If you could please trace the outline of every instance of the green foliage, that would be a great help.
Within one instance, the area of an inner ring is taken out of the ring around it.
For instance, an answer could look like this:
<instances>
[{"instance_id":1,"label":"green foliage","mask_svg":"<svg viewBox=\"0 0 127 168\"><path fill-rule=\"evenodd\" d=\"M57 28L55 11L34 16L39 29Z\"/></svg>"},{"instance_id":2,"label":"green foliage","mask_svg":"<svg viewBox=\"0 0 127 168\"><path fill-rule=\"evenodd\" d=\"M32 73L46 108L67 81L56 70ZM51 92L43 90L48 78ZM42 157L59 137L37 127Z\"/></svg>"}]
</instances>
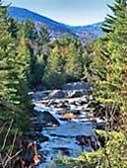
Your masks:
<instances>
[{"instance_id":1,"label":"green foliage","mask_svg":"<svg viewBox=\"0 0 127 168\"><path fill-rule=\"evenodd\" d=\"M13 137L15 131L18 130L17 136L19 133L24 128L25 128L29 120L28 119L28 108L30 105L30 103L28 95L28 79L29 73L30 57L30 53L28 48L25 42L24 37L19 37L17 31L17 24L11 19L7 17L6 11L6 7L0 6L0 127L2 128L3 124L5 123L4 131L2 131L2 133L1 137L2 137L6 134L7 126L10 122L11 121L13 121L13 129L11 129L9 133L8 144L12 143L10 138ZM0 150L3 141L3 137L1 140L0 138Z\"/></svg>"},{"instance_id":2,"label":"green foliage","mask_svg":"<svg viewBox=\"0 0 127 168\"><path fill-rule=\"evenodd\" d=\"M83 71L84 61L83 53L84 51L81 42L77 39L73 38L69 36L63 36L53 42L52 47L51 53L48 58L45 70L44 76L42 81L43 81L48 88L56 88L54 87L60 88L61 86L67 82L71 82L75 81L80 80L83 75Z\"/></svg>"},{"instance_id":3,"label":"green foliage","mask_svg":"<svg viewBox=\"0 0 127 168\"><path fill-rule=\"evenodd\" d=\"M67 59L66 57L65 72L68 80L69 78L70 82L72 80L79 80L82 76L83 71L82 62L82 55L79 54L81 53L79 53L77 48L76 47L74 43L70 43L68 48Z\"/></svg>"},{"instance_id":4,"label":"green foliage","mask_svg":"<svg viewBox=\"0 0 127 168\"><path fill-rule=\"evenodd\" d=\"M36 25L34 22L33 22L29 20L28 21L20 23L18 23L18 27L19 29L18 34L19 38L24 37L24 38L29 49L30 55L30 67L29 84L31 89L34 89L42 86L42 78L44 71L44 69L46 65L47 58L49 54L49 46L50 38L48 30L46 26L42 25L38 25L39 27L38 29Z\"/></svg>"},{"instance_id":5,"label":"green foliage","mask_svg":"<svg viewBox=\"0 0 127 168\"><path fill-rule=\"evenodd\" d=\"M126 127L127 99L127 69L127 15L126 0L116 0L114 6L110 6L114 14L113 16L108 16L103 24L102 28L106 33L104 37L99 39L99 43L100 49L99 53L95 54L92 61L89 65L89 68L93 75L93 79L92 80L94 88L93 90L94 92L95 100L104 107L102 113L103 118L105 118L107 122L110 126L104 132L100 132L101 135L104 134L108 136L109 138L105 148L102 148L95 152L88 154L86 153L79 157L76 163L84 162L81 164L89 167L104 168L110 168L108 167L115 168L113 167L120 168L126 168L127 166L126 144L127 146ZM119 128L117 128L117 132L113 131L114 126L115 122L119 123ZM113 119L117 116L117 120ZM111 133L107 131L112 130ZM92 53L94 53L95 49Z\"/></svg>"},{"instance_id":6,"label":"green foliage","mask_svg":"<svg viewBox=\"0 0 127 168\"><path fill-rule=\"evenodd\" d=\"M89 79L93 84L93 92L96 102L102 105L103 109L102 114L103 118L105 118L107 122L107 126L105 131L98 131L96 132L109 138L105 147L93 152L89 153L84 153L79 157L75 159L68 159L63 162L69 167L94 168L127 168L127 135L126 137L127 131L126 123L127 109L127 13L126 0L116 0L114 5L110 7L113 12L113 16L108 15L102 27L105 33L105 36L99 39L92 44L91 42L86 49L85 57L87 57L88 61L86 64L85 75L90 73L93 77ZM119 123L119 129L118 126L114 132L114 125ZM96 114L101 109L97 109Z\"/></svg>"},{"instance_id":7,"label":"green foliage","mask_svg":"<svg viewBox=\"0 0 127 168\"><path fill-rule=\"evenodd\" d=\"M61 57L58 47L56 47L52 50L51 54L48 59L47 64L45 71L44 78L43 76L43 81L45 81L46 86L50 88L57 88L61 86L64 82L64 72L63 59L62 61Z\"/></svg>"},{"instance_id":8,"label":"green foliage","mask_svg":"<svg viewBox=\"0 0 127 168\"><path fill-rule=\"evenodd\" d=\"M105 104L105 105L110 107L114 106L114 105L119 107L120 109L121 114L123 114L123 112L127 112L124 106L124 110L122 110L125 103L127 93L125 90L125 88L127 84L126 76L127 68L126 63L127 65L127 56L126 58L127 50L127 40L126 42L127 34L127 9L125 5L126 1L116 1L115 5L113 7L109 7L113 10L114 14L113 18L110 21L110 25L106 18L102 28L107 32L108 31L104 38L101 39L102 44L101 51L100 55L93 64L94 70L96 67L95 79L97 79L95 85L98 91L95 94L99 102ZM123 89L124 91L124 96L125 100L123 100Z\"/></svg>"},{"instance_id":9,"label":"green foliage","mask_svg":"<svg viewBox=\"0 0 127 168\"><path fill-rule=\"evenodd\" d=\"M65 159L61 161L61 165L63 162L63 165L67 165L67 167L72 168L79 168L77 167L86 168L121 168L125 168L127 167L127 163L126 156L127 158L126 149L127 142L125 134L121 132L114 132L116 131L106 133L105 131L96 131L101 135L103 135L108 136L109 140L108 141L105 148L100 148L98 151L94 151L90 153L84 152L82 155L75 159Z\"/></svg>"},{"instance_id":10,"label":"green foliage","mask_svg":"<svg viewBox=\"0 0 127 168\"><path fill-rule=\"evenodd\" d=\"M84 78L83 76L84 80L85 80L91 83L93 82L93 83L97 80L98 76L98 73L97 76L96 73L96 72L99 67L99 62L98 62L100 59L99 55L100 55L102 45L101 40L102 39L97 38L99 39L97 39L93 41L88 41L86 45L85 50L83 55L84 59ZM96 75L96 77L95 79L95 74ZM97 63L97 67L96 65Z\"/></svg>"}]
</instances>

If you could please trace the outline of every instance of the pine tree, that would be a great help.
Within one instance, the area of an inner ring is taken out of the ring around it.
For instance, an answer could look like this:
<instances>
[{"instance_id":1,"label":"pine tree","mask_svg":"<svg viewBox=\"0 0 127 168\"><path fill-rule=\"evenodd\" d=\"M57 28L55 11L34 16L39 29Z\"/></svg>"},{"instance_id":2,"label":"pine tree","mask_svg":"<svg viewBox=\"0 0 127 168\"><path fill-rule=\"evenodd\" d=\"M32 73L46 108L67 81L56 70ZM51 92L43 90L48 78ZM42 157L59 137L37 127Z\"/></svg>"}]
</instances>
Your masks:
<instances>
[{"instance_id":1,"label":"pine tree","mask_svg":"<svg viewBox=\"0 0 127 168\"><path fill-rule=\"evenodd\" d=\"M65 72L68 80L70 81L79 80L82 76L83 71L82 62L82 58L80 54L79 54L77 49L75 45L75 43L70 43L69 45L68 52L66 60L65 68Z\"/></svg>"},{"instance_id":2,"label":"pine tree","mask_svg":"<svg viewBox=\"0 0 127 168\"><path fill-rule=\"evenodd\" d=\"M57 88L61 87L62 84L64 84L64 67L62 58L60 54L60 52L57 46L52 50L52 51L48 59L47 66L46 66L44 75L43 80L47 86L47 87L52 88Z\"/></svg>"},{"instance_id":3,"label":"pine tree","mask_svg":"<svg viewBox=\"0 0 127 168\"><path fill-rule=\"evenodd\" d=\"M103 69L104 70L100 73L103 74L103 78L99 83L100 88L100 92L98 92L99 98L100 101L110 104L111 106L114 104L120 105L121 109L123 108L122 103L123 105L123 101L121 101L122 95L121 96L122 90L122 88L125 87L126 83L126 79L125 75L127 70L126 63L127 65L127 56L126 58L127 50L127 40L126 42L127 34L127 14L126 1L124 0L117 0L114 6L109 8L113 9L115 20L114 18L114 22L109 26L107 23L107 19L104 23L108 26L103 28L109 30L112 24L113 29L109 31L103 40L104 48L103 46L102 51L100 59L101 69Z\"/></svg>"},{"instance_id":4,"label":"pine tree","mask_svg":"<svg viewBox=\"0 0 127 168\"><path fill-rule=\"evenodd\" d=\"M10 32L10 23L7 17L6 12L6 8L1 7L0 24L0 80L0 109L0 117L1 121L9 121L13 119L15 127L20 128L24 125L22 120L21 117L27 110L25 105L28 101L29 100L24 98L27 96L27 75L29 60L27 59L27 55L29 58L29 54L27 51L27 47L21 43L19 44L15 38L14 39L13 33Z\"/></svg>"},{"instance_id":5,"label":"pine tree","mask_svg":"<svg viewBox=\"0 0 127 168\"><path fill-rule=\"evenodd\" d=\"M109 134L108 130L112 131L110 140L107 144L103 151L104 159L107 158L104 163L100 163L102 167L126 167L127 163L126 162L126 155L126 143L127 145L126 136L126 131L127 131L126 127L127 105L127 75L126 77L127 71L127 16L126 0L116 0L114 5L111 9L115 12L113 16L115 19L110 24L107 24L107 19L104 23L105 26L103 30L105 30L106 34L102 39L102 46L100 55L97 62L95 62L96 66L96 74L98 75L98 79L95 84L95 99L102 105L103 109L97 109L97 112L101 110L101 116L106 119L107 123L106 131L107 135ZM113 141L117 133L120 138L119 139L119 143L115 144L117 140ZM113 133L114 129L118 131L120 132ZM116 151L113 154L112 151Z\"/></svg>"},{"instance_id":6,"label":"pine tree","mask_svg":"<svg viewBox=\"0 0 127 168\"><path fill-rule=\"evenodd\" d=\"M49 48L50 36L47 27L44 25L39 25L39 28L37 28L36 24L33 22L28 20L28 21L21 23L18 25L19 29L18 35L20 39L23 36L26 42L30 52L31 57L30 58L30 69L29 82L31 89L33 89L37 88L43 84L42 82L42 78L44 71L44 70L49 53L50 53Z\"/></svg>"},{"instance_id":7,"label":"pine tree","mask_svg":"<svg viewBox=\"0 0 127 168\"><path fill-rule=\"evenodd\" d=\"M115 21L119 18L117 17L121 18L124 17L125 13L124 12L123 7L126 8L126 3L127 5L126 0L115 0L115 2L113 6L109 5L108 6L112 11L113 12L113 16L111 15L107 15L106 19L105 17L105 22L103 23L102 30L107 33L110 33L114 31L115 27Z\"/></svg>"}]
</instances>

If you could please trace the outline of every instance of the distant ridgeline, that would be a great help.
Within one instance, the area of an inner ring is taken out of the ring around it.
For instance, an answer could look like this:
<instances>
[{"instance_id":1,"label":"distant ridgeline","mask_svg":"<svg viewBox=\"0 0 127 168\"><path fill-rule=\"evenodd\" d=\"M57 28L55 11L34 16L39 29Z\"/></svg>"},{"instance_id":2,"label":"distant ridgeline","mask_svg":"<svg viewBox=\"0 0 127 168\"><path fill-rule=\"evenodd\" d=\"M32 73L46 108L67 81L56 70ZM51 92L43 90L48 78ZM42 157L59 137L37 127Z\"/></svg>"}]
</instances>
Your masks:
<instances>
[{"instance_id":1,"label":"distant ridgeline","mask_svg":"<svg viewBox=\"0 0 127 168\"><path fill-rule=\"evenodd\" d=\"M43 23L43 24L47 25L48 28L50 32L51 36L51 37L56 38L60 36L62 34L67 34L71 35L75 37L79 37L84 44L88 39L94 39L98 37L103 36L104 34L101 30L101 23L94 24L86 26L71 26L57 22L49 18L45 17L33 12L26 9L15 7L11 7L9 8L8 9L8 14L16 20L19 21L27 20L31 20L35 22L38 26Z\"/></svg>"}]
</instances>

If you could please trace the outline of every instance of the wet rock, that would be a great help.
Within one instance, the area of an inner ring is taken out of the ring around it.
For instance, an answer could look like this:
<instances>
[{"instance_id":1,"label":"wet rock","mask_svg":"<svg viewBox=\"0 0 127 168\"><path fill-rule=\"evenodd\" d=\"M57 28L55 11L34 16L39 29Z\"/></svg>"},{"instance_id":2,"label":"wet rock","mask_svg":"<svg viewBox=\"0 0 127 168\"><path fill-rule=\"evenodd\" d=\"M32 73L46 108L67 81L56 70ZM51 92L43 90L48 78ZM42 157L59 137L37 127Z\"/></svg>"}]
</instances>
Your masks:
<instances>
[{"instance_id":1,"label":"wet rock","mask_svg":"<svg viewBox=\"0 0 127 168\"><path fill-rule=\"evenodd\" d=\"M101 148L105 147L106 144L109 139L109 138L102 135L96 133L96 141L99 147L103 147Z\"/></svg>"},{"instance_id":2,"label":"wet rock","mask_svg":"<svg viewBox=\"0 0 127 168\"><path fill-rule=\"evenodd\" d=\"M69 137L67 135L60 135L53 133L51 133L50 136L55 137L63 138L67 138ZM75 136L69 136L70 137L73 138Z\"/></svg>"},{"instance_id":3,"label":"wet rock","mask_svg":"<svg viewBox=\"0 0 127 168\"><path fill-rule=\"evenodd\" d=\"M73 91L69 91L68 94L68 98L73 98L80 97L84 95L86 92L84 94L84 91L82 90L71 90Z\"/></svg>"},{"instance_id":4,"label":"wet rock","mask_svg":"<svg viewBox=\"0 0 127 168\"><path fill-rule=\"evenodd\" d=\"M37 133L34 131L28 131L30 132L25 132L23 135L24 139L26 139L26 143L28 139L29 141L32 140L33 140L33 141L37 139Z\"/></svg>"},{"instance_id":5,"label":"wet rock","mask_svg":"<svg viewBox=\"0 0 127 168\"><path fill-rule=\"evenodd\" d=\"M58 103L54 101L49 101L47 106L50 106L57 107Z\"/></svg>"},{"instance_id":6,"label":"wet rock","mask_svg":"<svg viewBox=\"0 0 127 168\"><path fill-rule=\"evenodd\" d=\"M38 142L37 144L37 150L40 150L41 148L41 146Z\"/></svg>"},{"instance_id":7,"label":"wet rock","mask_svg":"<svg viewBox=\"0 0 127 168\"><path fill-rule=\"evenodd\" d=\"M41 132L44 127L46 126L46 122L42 120L41 121L37 119L34 121L32 121L31 125L30 123L30 128L36 132L37 131Z\"/></svg>"},{"instance_id":8,"label":"wet rock","mask_svg":"<svg viewBox=\"0 0 127 168\"><path fill-rule=\"evenodd\" d=\"M66 95L66 93L62 90L54 90L50 93L49 98L64 98Z\"/></svg>"},{"instance_id":9,"label":"wet rock","mask_svg":"<svg viewBox=\"0 0 127 168\"><path fill-rule=\"evenodd\" d=\"M106 125L103 121L103 123L96 123L96 129L103 130L105 130Z\"/></svg>"},{"instance_id":10,"label":"wet rock","mask_svg":"<svg viewBox=\"0 0 127 168\"><path fill-rule=\"evenodd\" d=\"M64 85L63 89L66 90L82 90L89 91L90 89L90 84L89 83L81 82L75 82L73 83L69 83Z\"/></svg>"},{"instance_id":11,"label":"wet rock","mask_svg":"<svg viewBox=\"0 0 127 168\"><path fill-rule=\"evenodd\" d=\"M70 113L73 113L74 115L81 115L81 111L79 110L70 110ZM77 116L75 116L75 117L76 117Z\"/></svg>"},{"instance_id":12,"label":"wet rock","mask_svg":"<svg viewBox=\"0 0 127 168\"><path fill-rule=\"evenodd\" d=\"M43 111L45 112L42 112L40 116L41 118L40 119L44 121L49 125L53 125L52 126L54 125L59 126L60 124L56 118L49 112L47 111Z\"/></svg>"},{"instance_id":13,"label":"wet rock","mask_svg":"<svg viewBox=\"0 0 127 168\"><path fill-rule=\"evenodd\" d=\"M38 134L37 139L38 141L42 143L43 142L45 142L49 140L49 138L48 137L41 134Z\"/></svg>"},{"instance_id":14,"label":"wet rock","mask_svg":"<svg viewBox=\"0 0 127 168\"><path fill-rule=\"evenodd\" d=\"M44 126L45 126L45 123L39 123L41 122L34 124L34 127L33 127L36 133L37 132L41 132L42 131Z\"/></svg>"},{"instance_id":15,"label":"wet rock","mask_svg":"<svg viewBox=\"0 0 127 168\"><path fill-rule=\"evenodd\" d=\"M82 146L82 145L86 146L90 146L91 144L91 140L92 142L91 137L92 136L79 135L81 136L78 136L76 137L77 143L78 144Z\"/></svg>"},{"instance_id":16,"label":"wet rock","mask_svg":"<svg viewBox=\"0 0 127 168\"><path fill-rule=\"evenodd\" d=\"M63 114L61 119L64 120L72 120L76 118L76 115L72 113L66 113L68 114Z\"/></svg>"},{"instance_id":17,"label":"wet rock","mask_svg":"<svg viewBox=\"0 0 127 168\"><path fill-rule=\"evenodd\" d=\"M33 122L32 120L31 127L32 128L35 130L40 131L41 130L48 125L54 125L59 126L60 124L57 120L51 113L47 111L42 111L44 112L37 113L37 116L35 120Z\"/></svg>"},{"instance_id":18,"label":"wet rock","mask_svg":"<svg viewBox=\"0 0 127 168\"><path fill-rule=\"evenodd\" d=\"M68 104L64 102L60 102L57 106L57 108L68 108Z\"/></svg>"},{"instance_id":19,"label":"wet rock","mask_svg":"<svg viewBox=\"0 0 127 168\"><path fill-rule=\"evenodd\" d=\"M25 132L23 135L23 146L26 146L27 144L33 142L31 141L35 141L44 142L49 140L49 138L45 136L44 136L40 133L38 132L33 131L29 132Z\"/></svg>"},{"instance_id":20,"label":"wet rock","mask_svg":"<svg viewBox=\"0 0 127 168\"><path fill-rule=\"evenodd\" d=\"M58 147L60 148L56 148L54 149L60 151L61 156L62 155L65 155L70 156L70 153L68 148L62 147Z\"/></svg>"},{"instance_id":21,"label":"wet rock","mask_svg":"<svg viewBox=\"0 0 127 168\"><path fill-rule=\"evenodd\" d=\"M51 92L47 91L37 91L33 94L33 98L37 100L44 98L46 98L49 94Z\"/></svg>"},{"instance_id":22,"label":"wet rock","mask_svg":"<svg viewBox=\"0 0 127 168\"><path fill-rule=\"evenodd\" d=\"M86 104L87 103L88 103L86 99L84 99L79 102L79 103L81 106Z\"/></svg>"}]
</instances>

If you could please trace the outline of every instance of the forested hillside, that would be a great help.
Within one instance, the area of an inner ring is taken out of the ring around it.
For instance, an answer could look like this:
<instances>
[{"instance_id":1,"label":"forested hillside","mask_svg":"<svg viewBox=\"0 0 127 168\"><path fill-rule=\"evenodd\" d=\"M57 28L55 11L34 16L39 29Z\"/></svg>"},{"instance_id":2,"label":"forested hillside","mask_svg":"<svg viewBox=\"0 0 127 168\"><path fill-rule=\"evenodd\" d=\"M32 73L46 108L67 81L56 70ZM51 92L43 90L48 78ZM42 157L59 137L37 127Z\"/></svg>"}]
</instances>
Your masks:
<instances>
[{"instance_id":1,"label":"forested hillside","mask_svg":"<svg viewBox=\"0 0 127 168\"><path fill-rule=\"evenodd\" d=\"M94 39L98 37L103 36L103 32L101 30L101 23L93 24L94 25L78 26L72 26L63 24L55 21L46 17L40 15L28 10L16 7L10 7L9 9L8 7L8 12L9 16L13 17L16 21L23 21L30 20L36 23L36 26L39 27L41 23L42 24L45 24L47 26L50 33L51 37L55 38L59 37L63 34L71 35L71 36L80 38L81 42L82 41L85 45L88 39Z\"/></svg>"}]
</instances>

